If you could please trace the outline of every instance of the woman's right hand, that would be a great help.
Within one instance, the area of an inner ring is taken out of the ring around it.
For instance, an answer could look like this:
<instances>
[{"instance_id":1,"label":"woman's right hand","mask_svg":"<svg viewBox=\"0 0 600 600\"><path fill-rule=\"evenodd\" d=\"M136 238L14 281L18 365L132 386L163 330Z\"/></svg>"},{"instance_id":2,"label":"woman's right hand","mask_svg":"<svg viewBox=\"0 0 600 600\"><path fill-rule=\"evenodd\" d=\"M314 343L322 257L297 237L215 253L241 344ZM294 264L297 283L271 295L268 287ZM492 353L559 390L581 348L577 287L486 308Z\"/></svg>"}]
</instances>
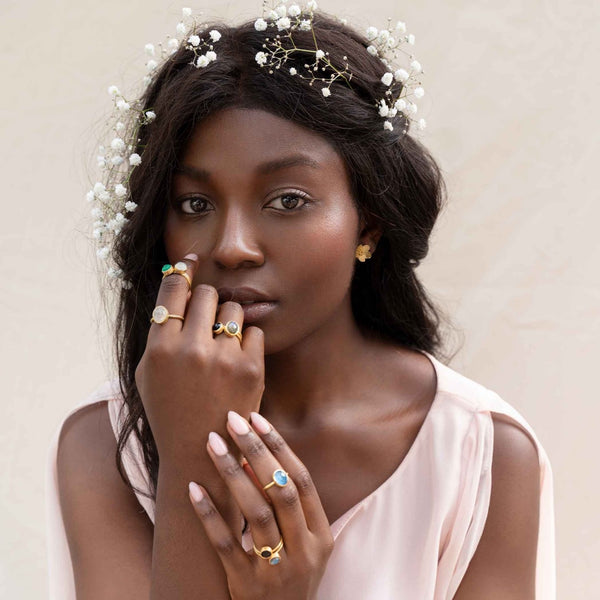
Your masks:
<instances>
[{"instance_id":1,"label":"woman's right hand","mask_svg":"<svg viewBox=\"0 0 600 600\"><path fill-rule=\"evenodd\" d=\"M185 321L170 318L161 324L151 323L145 351L135 371L135 380L153 435L161 461L197 460L206 461L206 439L211 430L228 436L225 426L228 409L248 417L251 411L259 411L264 385L264 335L261 329L251 325L244 330L242 343L236 338L222 333L213 337L212 328L216 321L226 322L234 319L242 329L244 315L240 304L226 301L218 308L218 291L210 285L200 284L188 291L188 284L184 276L174 273L162 279L156 304L165 306L170 314L184 315ZM186 257L187 273L192 281L196 265L195 260Z\"/></svg>"}]
</instances>

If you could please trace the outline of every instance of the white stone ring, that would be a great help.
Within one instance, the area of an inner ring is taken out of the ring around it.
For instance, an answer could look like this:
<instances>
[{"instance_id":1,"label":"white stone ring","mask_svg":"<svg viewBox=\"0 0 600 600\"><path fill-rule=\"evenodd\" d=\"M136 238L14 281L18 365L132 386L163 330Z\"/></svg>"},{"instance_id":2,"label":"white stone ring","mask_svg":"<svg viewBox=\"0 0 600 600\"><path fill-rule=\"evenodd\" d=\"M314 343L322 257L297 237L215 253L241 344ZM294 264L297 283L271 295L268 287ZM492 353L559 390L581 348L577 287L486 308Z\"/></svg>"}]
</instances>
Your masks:
<instances>
[{"instance_id":1,"label":"white stone ring","mask_svg":"<svg viewBox=\"0 0 600 600\"><path fill-rule=\"evenodd\" d=\"M184 322L184 317L179 315L171 314L168 312L167 308L161 305L159 305L154 308L150 322L153 323L162 324L166 322L170 318L178 319Z\"/></svg>"},{"instance_id":2,"label":"white stone ring","mask_svg":"<svg viewBox=\"0 0 600 600\"><path fill-rule=\"evenodd\" d=\"M161 270L162 274L162 279L172 274L177 274L181 275L185 278L188 283L189 288L191 291L192 285L190 277L186 272L188 268L186 263L182 261L175 263L175 265L167 264L163 265Z\"/></svg>"},{"instance_id":3,"label":"white stone ring","mask_svg":"<svg viewBox=\"0 0 600 600\"><path fill-rule=\"evenodd\" d=\"M212 329L213 334L217 335L221 333L225 333L229 337L237 337L241 344L242 340L242 335L239 324L235 321L229 321L225 324L218 322L214 323Z\"/></svg>"}]
</instances>

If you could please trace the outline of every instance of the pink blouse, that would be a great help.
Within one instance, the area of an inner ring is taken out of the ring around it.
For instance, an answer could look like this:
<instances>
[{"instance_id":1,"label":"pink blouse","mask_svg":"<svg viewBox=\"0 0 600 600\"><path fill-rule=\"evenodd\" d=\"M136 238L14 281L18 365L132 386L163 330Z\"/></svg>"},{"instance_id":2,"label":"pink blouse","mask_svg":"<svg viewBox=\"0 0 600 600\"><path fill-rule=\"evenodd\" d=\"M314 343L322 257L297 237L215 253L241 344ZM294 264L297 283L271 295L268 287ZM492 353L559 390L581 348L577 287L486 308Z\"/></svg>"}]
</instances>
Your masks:
<instances>
[{"instance_id":1,"label":"pink blouse","mask_svg":"<svg viewBox=\"0 0 600 600\"><path fill-rule=\"evenodd\" d=\"M518 411L492 391L446 366L429 353L424 353L432 362L437 374L437 393L424 422L406 457L388 479L331 525L335 545L318 591L317 600L446 600L454 597L483 532L489 505L494 431L491 412L507 415L528 432L537 445L540 467L540 513L536 571L536 600L556 600L555 531L552 470L548 457L532 428ZM67 417L83 406L105 400L116 438L124 417L118 410L127 408L120 397L117 380L107 382L66 414L55 432L47 454L46 505L50 600L76 600L71 561L59 502L56 469L57 442L62 425ZM132 434L127 441L124 465L131 482L138 488L149 490L149 480L138 441ZM140 504L154 524L155 505L151 499L136 493ZM241 543L246 550L252 547L251 531L245 531Z\"/></svg>"}]
</instances>

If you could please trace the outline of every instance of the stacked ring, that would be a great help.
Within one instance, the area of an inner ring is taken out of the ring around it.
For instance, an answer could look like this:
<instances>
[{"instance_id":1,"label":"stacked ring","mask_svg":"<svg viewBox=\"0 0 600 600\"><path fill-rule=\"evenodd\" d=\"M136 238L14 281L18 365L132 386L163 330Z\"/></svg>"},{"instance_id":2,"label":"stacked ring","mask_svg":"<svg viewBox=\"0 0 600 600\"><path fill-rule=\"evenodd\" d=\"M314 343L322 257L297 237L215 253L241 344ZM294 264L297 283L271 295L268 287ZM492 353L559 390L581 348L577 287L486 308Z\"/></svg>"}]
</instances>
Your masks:
<instances>
[{"instance_id":1,"label":"stacked ring","mask_svg":"<svg viewBox=\"0 0 600 600\"><path fill-rule=\"evenodd\" d=\"M218 322L214 323L212 330L214 335L219 335L217 334L224 333L230 337L237 337L241 344L242 340L242 335L239 324L235 321L229 321L225 324Z\"/></svg>"},{"instance_id":2,"label":"stacked ring","mask_svg":"<svg viewBox=\"0 0 600 600\"><path fill-rule=\"evenodd\" d=\"M161 305L159 305L154 308L150 322L153 323L162 324L166 322L170 318L178 319L184 322L184 317L179 315L171 314L168 312L167 308Z\"/></svg>"},{"instance_id":3,"label":"stacked ring","mask_svg":"<svg viewBox=\"0 0 600 600\"><path fill-rule=\"evenodd\" d=\"M283 547L283 538L281 538L279 542L274 549L269 546L264 546L259 550L254 544L253 546L254 552L261 558L268 561L270 565L275 565L280 563L281 559L279 552Z\"/></svg>"},{"instance_id":4,"label":"stacked ring","mask_svg":"<svg viewBox=\"0 0 600 600\"><path fill-rule=\"evenodd\" d=\"M176 265L167 264L163 265L161 270L163 275L162 279L172 274L177 274L181 275L185 278L188 283L190 291L192 287L191 279L187 273L187 265L184 261L180 261L174 264Z\"/></svg>"}]
</instances>

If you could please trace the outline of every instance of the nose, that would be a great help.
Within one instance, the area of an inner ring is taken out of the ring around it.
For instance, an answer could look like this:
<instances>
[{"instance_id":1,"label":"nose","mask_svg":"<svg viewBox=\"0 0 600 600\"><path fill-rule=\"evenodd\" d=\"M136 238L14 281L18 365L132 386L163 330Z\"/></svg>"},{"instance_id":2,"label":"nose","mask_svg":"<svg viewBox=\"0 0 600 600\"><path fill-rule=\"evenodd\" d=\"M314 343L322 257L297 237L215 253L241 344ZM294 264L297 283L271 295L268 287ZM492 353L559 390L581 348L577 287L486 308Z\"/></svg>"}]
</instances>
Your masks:
<instances>
[{"instance_id":1,"label":"nose","mask_svg":"<svg viewBox=\"0 0 600 600\"><path fill-rule=\"evenodd\" d=\"M258 266L264 263L264 256L257 242L256 225L240 207L231 207L221 213L221 218L218 223L215 241L212 252L212 258L222 269L235 269L246 266Z\"/></svg>"}]
</instances>

